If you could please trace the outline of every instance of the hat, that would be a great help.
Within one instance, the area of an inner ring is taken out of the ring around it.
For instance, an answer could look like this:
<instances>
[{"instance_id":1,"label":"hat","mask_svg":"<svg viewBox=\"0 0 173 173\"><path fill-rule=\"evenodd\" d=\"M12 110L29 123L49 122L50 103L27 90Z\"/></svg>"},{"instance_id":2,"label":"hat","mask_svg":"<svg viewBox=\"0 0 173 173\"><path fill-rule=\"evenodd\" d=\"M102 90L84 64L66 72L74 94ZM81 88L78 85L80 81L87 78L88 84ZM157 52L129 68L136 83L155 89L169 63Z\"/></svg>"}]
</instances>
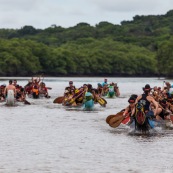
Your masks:
<instances>
[{"instance_id":1,"label":"hat","mask_svg":"<svg viewBox=\"0 0 173 173\"><path fill-rule=\"evenodd\" d=\"M133 94L129 97L133 97L135 99L139 96L135 94Z\"/></svg>"},{"instance_id":2,"label":"hat","mask_svg":"<svg viewBox=\"0 0 173 173\"><path fill-rule=\"evenodd\" d=\"M144 88L143 86L143 90L146 91L150 91L152 88L151 89L149 84L146 84Z\"/></svg>"},{"instance_id":3,"label":"hat","mask_svg":"<svg viewBox=\"0 0 173 173\"><path fill-rule=\"evenodd\" d=\"M130 97L128 101L130 103L135 103L135 99L136 100L134 97Z\"/></svg>"},{"instance_id":4,"label":"hat","mask_svg":"<svg viewBox=\"0 0 173 173\"><path fill-rule=\"evenodd\" d=\"M73 81L69 81L69 84L73 84Z\"/></svg>"}]
</instances>

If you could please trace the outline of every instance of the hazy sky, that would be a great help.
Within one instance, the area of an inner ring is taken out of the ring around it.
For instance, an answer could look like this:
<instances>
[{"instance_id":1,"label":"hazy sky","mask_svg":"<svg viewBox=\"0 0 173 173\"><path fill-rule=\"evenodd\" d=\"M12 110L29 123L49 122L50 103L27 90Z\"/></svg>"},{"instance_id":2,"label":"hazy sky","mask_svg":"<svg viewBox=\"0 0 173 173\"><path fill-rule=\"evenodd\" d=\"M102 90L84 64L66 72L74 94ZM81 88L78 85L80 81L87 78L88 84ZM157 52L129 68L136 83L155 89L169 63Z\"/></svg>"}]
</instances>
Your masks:
<instances>
[{"instance_id":1,"label":"hazy sky","mask_svg":"<svg viewBox=\"0 0 173 173\"><path fill-rule=\"evenodd\" d=\"M36 28L40 28L44 29L49 27L53 24L64 27L69 27L74 26L79 23L84 22L94 26L102 21L106 21L115 24L120 24L121 21L126 20L132 20L135 15L160 15L166 14L169 10L173 9L173 0L0 0L0 28L11 28L18 29L26 25L30 25Z\"/></svg>"}]
</instances>

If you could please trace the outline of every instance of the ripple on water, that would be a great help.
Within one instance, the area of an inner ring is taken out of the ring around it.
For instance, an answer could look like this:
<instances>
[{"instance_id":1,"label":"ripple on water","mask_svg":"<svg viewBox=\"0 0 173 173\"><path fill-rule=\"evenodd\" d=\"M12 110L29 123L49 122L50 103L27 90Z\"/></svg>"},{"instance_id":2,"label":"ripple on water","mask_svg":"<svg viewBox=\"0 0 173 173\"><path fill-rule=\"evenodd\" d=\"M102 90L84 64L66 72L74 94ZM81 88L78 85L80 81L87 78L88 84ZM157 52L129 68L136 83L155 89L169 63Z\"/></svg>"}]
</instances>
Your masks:
<instances>
[{"instance_id":1,"label":"ripple on water","mask_svg":"<svg viewBox=\"0 0 173 173\"><path fill-rule=\"evenodd\" d=\"M130 95L136 93L138 94L142 92L142 88L146 83L150 83L151 87L155 85L161 86L161 81L154 78L143 78L139 80L138 78L108 78L108 80L118 81L121 94L121 98L107 99L107 107L103 108L98 105L91 111L84 111L80 109L67 109L58 104L53 104L53 100L57 97L62 95L63 91L69 80L73 80L77 87L88 82L95 86L103 79L98 78L53 78L49 80L45 79L46 85L54 88L50 91L51 98L34 100L27 98L31 105L19 105L15 107L7 107L1 104L0 107L0 146L1 150L0 155L0 172L7 173L25 172L27 173L36 172L46 173L44 172L81 173L104 173L117 172L121 173L128 172L172 172L173 147L172 143L173 137L172 130L159 127L154 131L147 135L139 134L128 134L132 131L129 127L122 125L114 129L109 126L105 121L107 115L115 114L127 106L127 101ZM19 80L18 83L24 84L27 82Z\"/></svg>"}]
</instances>

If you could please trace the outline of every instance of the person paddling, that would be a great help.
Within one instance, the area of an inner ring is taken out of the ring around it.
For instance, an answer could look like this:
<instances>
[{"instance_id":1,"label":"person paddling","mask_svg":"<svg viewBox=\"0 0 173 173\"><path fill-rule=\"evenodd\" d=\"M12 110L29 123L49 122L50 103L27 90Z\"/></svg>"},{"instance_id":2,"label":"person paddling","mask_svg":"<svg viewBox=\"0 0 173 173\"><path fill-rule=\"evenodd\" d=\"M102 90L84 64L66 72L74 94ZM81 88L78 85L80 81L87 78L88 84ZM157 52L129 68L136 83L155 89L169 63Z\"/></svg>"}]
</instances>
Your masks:
<instances>
[{"instance_id":1,"label":"person paddling","mask_svg":"<svg viewBox=\"0 0 173 173\"><path fill-rule=\"evenodd\" d=\"M1 85L0 88L0 101L4 101L5 99L4 91L6 86L5 84L3 85Z\"/></svg>"},{"instance_id":2,"label":"person paddling","mask_svg":"<svg viewBox=\"0 0 173 173\"><path fill-rule=\"evenodd\" d=\"M13 90L14 92L14 97L16 94L16 87L12 84L12 80L9 80L9 85L7 86L6 87L4 91L4 94L6 97L9 90Z\"/></svg>"},{"instance_id":3,"label":"person paddling","mask_svg":"<svg viewBox=\"0 0 173 173\"><path fill-rule=\"evenodd\" d=\"M49 98L51 97L48 95L48 90L44 82L41 82L39 88L39 94L42 94L44 97Z\"/></svg>"},{"instance_id":4,"label":"person paddling","mask_svg":"<svg viewBox=\"0 0 173 173\"><path fill-rule=\"evenodd\" d=\"M163 109L159 108L159 106L157 102L155 100L150 94L151 89L149 84L146 84L144 88L143 86L143 89L144 93L143 94L138 96L135 103L138 104L139 104L143 105L145 113L147 117L156 117L162 110ZM152 103L154 105L154 109L151 109L150 104ZM132 115L136 114L135 113L135 107L132 111Z\"/></svg>"},{"instance_id":5,"label":"person paddling","mask_svg":"<svg viewBox=\"0 0 173 173\"><path fill-rule=\"evenodd\" d=\"M103 84L102 82L102 86L108 85L107 81L108 83L108 81L105 77Z\"/></svg>"},{"instance_id":6,"label":"person paddling","mask_svg":"<svg viewBox=\"0 0 173 173\"><path fill-rule=\"evenodd\" d=\"M123 115L124 116L128 115L131 116L132 112L132 111L135 107L136 98L132 96L130 96L130 98L128 100L129 105L126 107L124 112Z\"/></svg>"},{"instance_id":7,"label":"person paddling","mask_svg":"<svg viewBox=\"0 0 173 173\"><path fill-rule=\"evenodd\" d=\"M69 86L64 89L66 90L73 91L71 90L75 91L76 89L77 88L73 85L73 81L69 81Z\"/></svg>"},{"instance_id":8,"label":"person paddling","mask_svg":"<svg viewBox=\"0 0 173 173\"><path fill-rule=\"evenodd\" d=\"M39 87L40 80L41 82L40 76L36 78L33 78L32 76L32 82L33 86L35 86Z\"/></svg>"}]
</instances>

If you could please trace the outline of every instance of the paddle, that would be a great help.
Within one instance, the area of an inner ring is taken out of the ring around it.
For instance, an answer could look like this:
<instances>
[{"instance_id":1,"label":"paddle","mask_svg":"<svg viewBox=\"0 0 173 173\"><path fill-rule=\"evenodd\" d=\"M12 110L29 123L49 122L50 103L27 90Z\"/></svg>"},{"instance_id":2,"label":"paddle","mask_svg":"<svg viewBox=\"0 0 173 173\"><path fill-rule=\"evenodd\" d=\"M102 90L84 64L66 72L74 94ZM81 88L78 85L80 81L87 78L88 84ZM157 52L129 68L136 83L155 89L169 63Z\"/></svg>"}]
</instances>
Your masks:
<instances>
[{"instance_id":1,"label":"paddle","mask_svg":"<svg viewBox=\"0 0 173 173\"><path fill-rule=\"evenodd\" d=\"M121 123L126 124L130 121L130 116L128 115L124 117L123 114L123 112L121 112L117 113L116 115L113 115L115 116L111 118L111 117L110 115L110 119L108 124L112 127L115 128L119 126ZM107 119L109 117L108 115Z\"/></svg>"},{"instance_id":2,"label":"paddle","mask_svg":"<svg viewBox=\"0 0 173 173\"><path fill-rule=\"evenodd\" d=\"M62 104L62 103L64 100L64 96L60 96L62 97L57 97L53 102L53 103Z\"/></svg>"},{"instance_id":3,"label":"paddle","mask_svg":"<svg viewBox=\"0 0 173 173\"><path fill-rule=\"evenodd\" d=\"M106 121L109 125L109 121L114 117L118 116L122 116L124 111L122 111L118 112L118 113L114 115L109 115L106 119Z\"/></svg>"},{"instance_id":4,"label":"paddle","mask_svg":"<svg viewBox=\"0 0 173 173\"><path fill-rule=\"evenodd\" d=\"M67 106L68 106L74 103L76 99L82 95L85 91L85 90L80 93L80 94L73 98L64 102L64 105Z\"/></svg>"},{"instance_id":5,"label":"paddle","mask_svg":"<svg viewBox=\"0 0 173 173\"><path fill-rule=\"evenodd\" d=\"M109 125L114 128L118 127L125 118L124 116L116 116L112 118L111 118L109 122Z\"/></svg>"},{"instance_id":6,"label":"paddle","mask_svg":"<svg viewBox=\"0 0 173 173\"><path fill-rule=\"evenodd\" d=\"M45 87L50 90L53 88L49 87Z\"/></svg>"},{"instance_id":7,"label":"paddle","mask_svg":"<svg viewBox=\"0 0 173 173\"><path fill-rule=\"evenodd\" d=\"M109 115L106 119L106 123L109 124L110 119L111 119L117 115Z\"/></svg>"},{"instance_id":8,"label":"paddle","mask_svg":"<svg viewBox=\"0 0 173 173\"><path fill-rule=\"evenodd\" d=\"M24 104L31 105L31 103L26 100L24 100Z\"/></svg>"},{"instance_id":9,"label":"paddle","mask_svg":"<svg viewBox=\"0 0 173 173\"><path fill-rule=\"evenodd\" d=\"M105 99L98 96L97 95L96 100L102 107L105 107L107 103L107 101Z\"/></svg>"},{"instance_id":10,"label":"paddle","mask_svg":"<svg viewBox=\"0 0 173 173\"><path fill-rule=\"evenodd\" d=\"M121 123L124 124L128 124L131 120L129 114L128 116L126 116L124 120L123 119Z\"/></svg>"}]
</instances>

